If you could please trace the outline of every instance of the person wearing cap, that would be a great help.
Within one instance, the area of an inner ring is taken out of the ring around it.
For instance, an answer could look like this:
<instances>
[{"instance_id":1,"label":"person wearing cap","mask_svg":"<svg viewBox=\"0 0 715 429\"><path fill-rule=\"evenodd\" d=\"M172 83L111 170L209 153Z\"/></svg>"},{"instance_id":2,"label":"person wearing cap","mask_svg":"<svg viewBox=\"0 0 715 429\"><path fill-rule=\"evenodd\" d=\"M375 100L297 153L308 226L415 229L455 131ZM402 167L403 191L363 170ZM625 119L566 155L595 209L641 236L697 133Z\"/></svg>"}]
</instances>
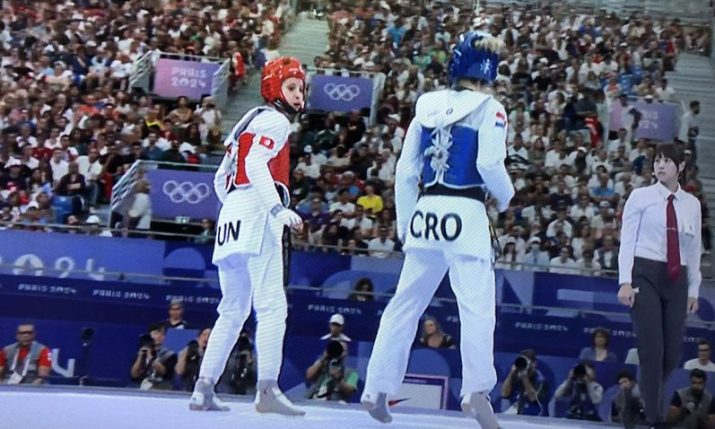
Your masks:
<instances>
[{"instance_id":1,"label":"person wearing cap","mask_svg":"<svg viewBox=\"0 0 715 429\"><path fill-rule=\"evenodd\" d=\"M301 158L300 162L296 165L295 170L301 170L305 176L313 180L315 180L319 178L321 174L320 169L320 165L314 161L313 153L313 149L311 145L307 145L304 149L304 153Z\"/></svg>"},{"instance_id":2,"label":"person wearing cap","mask_svg":"<svg viewBox=\"0 0 715 429\"><path fill-rule=\"evenodd\" d=\"M506 212L515 191L505 166L507 131L507 118L504 106L491 95L491 85L496 77L500 54L506 48L503 41L486 33L467 32L459 36L449 66L450 89L425 93L417 100L415 116L408 129L396 171L395 189L398 237L404 244L405 257L396 293L383 313L367 372L367 379L361 401L372 417L381 422L391 421L388 398L398 393L407 368L410 347L414 339L414 329L447 271L460 308L462 366L461 406L466 416L477 421L485 429L497 429L499 425L493 412L488 394L497 382L493 353L493 339L495 323L495 288L493 243L485 203L487 190L496 201L498 212Z\"/></svg>"},{"instance_id":3,"label":"person wearing cap","mask_svg":"<svg viewBox=\"0 0 715 429\"><path fill-rule=\"evenodd\" d=\"M618 300L630 308L640 364L640 384L645 404L645 415L652 428L667 427L663 423L663 390L673 370L678 366L682 352L686 315L697 312L699 291L702 277L700 270L702 217L700 201L682 189L678 181L685 167L680 150L675 144L660 144L656 149L653 167L658 183L633 190L625 204L620 237L621 242L618 257Z\"/></svg>"},{"instance_id":4,"label":"person wearing cap","mask_svg":"<svg viewBox=\"0 0 715 429\"><path fill-rule=\"evenodd\" d=\"M350 342L351 340L348 336L343 333L345 322L344 316L340 314L333 314L329 320L329 333L328 333L321 337L321 340L329 341L333 340L343 342Z\"/></svg>"},{"instance_id":5,"label":"person wearing cap","mask_svg":"<svg viewBox=\"0 0 715 429\"><path fill-rule=\"evenodd\" d=\"M84 230L86 234L91 235L103 237L113 237L112 233L108 230L101 227L101 223L99 217L95 215L91 215L87 217L84 223L85 227Z\"/></svg>"},{"instance_id":6,"label":"person wearing cap","mask_svg":"<svg viewBox=\"0 0 715 429\"><path fill-rule=\"evenodd\" d=\"M339 400L348 401L357 389L358 375L354 369L346 367L345 363L348 347L347 343L352 340L343 333L345 322L344 315L337 313L331 316L329 320L329 332L320 338L327 343L326 349L323 353L306 371L306 380L312 383L307 396L310 399ZM332 349L334 345L341 352L338 357Z\"/></svg>"},{"instance_id":7,"label":"person wearing cap","mask_svg":"<svg viewBox=\"0 0 715 429\"><path fill-rule=\"evenodd\" d=\"M284 287L284 239L286 227L302 232L303 220L300 215L288 207L290 202L289 182L290 166L288 137L291 131L291 123L304 108L306 74L299 59L289 57L281 57L266 64L261 73L261 95L266 102L248 111L233 128L224 142L225 154L214 176L214 191L222 204L217 225L216 239L212 261L218 267L222 297L218 307L219 316L212 331L201 366L199 378L189 402L189 409L199 411L228 411L229 407L217 398L214 387L253 307L256 311L257 327L255 337L258 359L257 393L254 404L257 412L296 416L305 415L304 411L295 407L277 384L283 357L283 345L288 307ZM206 101L206 109L213 109L211 102Z\"/></svg>"},{"instance_id":8,"label":"person wearing cap","mask_svg":"<svg viewBox=\"0 0 715 429\"><path fill-rule=\"evenodd\" d=\"M523 264L523 270L534 271L546 270L550 264L550 260L548 251L542 249L542 240L537 236L533 236L528 240L526 250L518 259L519 263Z\"/></svg>"}]
</instances>

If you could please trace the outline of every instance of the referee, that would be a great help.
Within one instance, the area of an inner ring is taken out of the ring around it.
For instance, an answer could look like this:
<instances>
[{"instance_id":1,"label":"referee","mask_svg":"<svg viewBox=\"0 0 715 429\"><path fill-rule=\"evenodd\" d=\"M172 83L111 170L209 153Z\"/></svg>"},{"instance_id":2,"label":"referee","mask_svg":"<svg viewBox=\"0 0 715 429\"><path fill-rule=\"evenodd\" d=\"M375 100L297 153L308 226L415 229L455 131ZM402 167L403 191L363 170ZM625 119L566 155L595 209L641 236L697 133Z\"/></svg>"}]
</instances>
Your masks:
<instances>
[{"instance_id":1,"label":"referee","mask_svg":"<svg viewBox=\"0 0 715 429\"><path fill-rule=\"evenodd\" d=\"M658 181L653 185L633 190L625 205L623 216L619 257L619 284L618 299L622 304L630 306L640 364L640 386L645 405L645 414L651 428L668 428L663 421L663 386L679 362L682 350L686 313L695 313L698 308L698 296L701 279L700 267L701 247L701 210L699 200L679 187L678 178L685 166L680 150L673 144L660 144L656 149L653 171Z\"/></svg>"}]
</instances>

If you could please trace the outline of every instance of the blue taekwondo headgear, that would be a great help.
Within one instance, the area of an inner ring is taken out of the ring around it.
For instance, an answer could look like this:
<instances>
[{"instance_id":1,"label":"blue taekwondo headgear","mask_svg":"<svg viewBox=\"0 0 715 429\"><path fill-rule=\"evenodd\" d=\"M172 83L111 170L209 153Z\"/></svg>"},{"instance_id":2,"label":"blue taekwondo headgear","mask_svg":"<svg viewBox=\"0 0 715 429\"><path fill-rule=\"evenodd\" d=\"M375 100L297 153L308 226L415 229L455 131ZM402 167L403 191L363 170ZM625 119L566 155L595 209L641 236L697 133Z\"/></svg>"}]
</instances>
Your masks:
<instances>
[{"instance_id":1,"label":"blue taekwondo headgear","mask_svg":"<svg viewBox=\"0 0 715 429\"><path fill-rule=\"evenodd\" d=\"M452 57L448 65L449 75L449 83L451 87L459 78L471 78L480 80L490 83L494 81L497 75L497 70L500 59L500 54L481 46L477 46L477 43L493 36L487 33L478 31L476 32L469 31L462 34L454 48Z\"/></svg>"}]
</instances>

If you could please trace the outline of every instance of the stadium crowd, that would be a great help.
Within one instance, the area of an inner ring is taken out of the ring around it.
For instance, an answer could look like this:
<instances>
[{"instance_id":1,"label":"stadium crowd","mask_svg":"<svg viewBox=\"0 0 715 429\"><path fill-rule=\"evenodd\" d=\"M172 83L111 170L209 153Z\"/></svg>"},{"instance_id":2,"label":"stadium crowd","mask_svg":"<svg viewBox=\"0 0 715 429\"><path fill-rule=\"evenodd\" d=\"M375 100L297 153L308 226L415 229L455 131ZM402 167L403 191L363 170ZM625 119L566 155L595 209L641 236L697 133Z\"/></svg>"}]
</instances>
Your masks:
<instances>
[{"instance_id":1,"label":"stadium crowd","mask_svg":"<svg viewBox=\"0 0 715 429\"><path fill-rule=\"evenodd\" d=\"M494 93L509 111L508 164L518 193L507 213L499 215L491 202L488 210L499 234L500 262L506 266L547 266L555 272L615 270L617 261L619 219L629 191L650 181L654 141L636 138L640 113L629 107L637 97L651 103L674 102L678 98L664 76L674 68L678 51L707 51L709 36L700 30L645 16L579 15L553 5L539 11L506 7L479 14L442 2L426 2L423 8L396 1L358 1L354 7L330 1L325 12L330 28L328 51L316 57L313 65L359 73L384 73L386 78L375 126L367 124L362 112L303 115L291 137L293 204L309 225L293 242L295 247L333 249L345 254L387 257L401 248L395 235L394 170L418 95L447 85L447 60L456 36L471 27L503 36L509 50L500 63ZM47 230L42 224L83 225L96 205L108 202L112 186L136 158L198 164L221 142L221 113L209 96L196 106L183 97L170 104L130 90L127 83L134 60L148 51L230 57L238 52L249 69L274 56L287 13L286 1L199 1L113 2L96 0L76 3L46 1L31 9L21 2L6 3L3 17L0 121L1 139L0 219L6 227ZM695 145L699 106L695 102L683 117L678 140L686 151L685 189L701 197L704 218L708 211L697 178ZM620 103L622 129L609 129L610 111ZM69 197L71 215L58 218L55 208ZM705 252L710 250L710 231L703 229Z\"/></svg>"},{"instance_id":2,"label":"stadium crowd","mask_svg":"<svg viewBox=\"0 0 715 429\"><path fill-rule=\"evenodd\" d=\"M603 12L595 16L578 15L548 4L546 10L504 8L476 16L472 10L460 10L450 3L436 2L422 9L396 2L361 2L351 11L336 6L328 11L331 31L330 45L325 54L315 58L314 66L349 71L387 74L376 125L367 127L357 111L343 120L330 113L318 127L303 121L294 140L294 202L310 226L298 239L306 247L313 245L336 246L342 253L387 256L389 250L400 250L395 234L393 185L395 166L416 100L422 93L447 86L447 62L454 39L466 29L478 29L502 36L510 50L501 60L494 94L509 111L508 164L518 194L507 213L499 215L494 204L489 203L489 214L499 233L500 263L506 266L547 266L554 272L617 270L619 220L630 190L651 182L654 141L636 137L641 114L631 107L637 98L649 103L674 103L677 98L664 73L673 70L680 50L708 50L705 34L682 26L678 20L661 21L642 16L621 17ZM708 212L697 177L694 140L697 136L698 102L693 102L683 117L678 139L686 155L685 189L701 198L704 218ZM620 103L622 128L609 130L611 110ZM710 232L703 229L705 252L710 250Z\"/></svg>"},{"instance_id":3,"label":"stadium crowd","mask_svg":"<svg viewBox=\"0 0 715 429\"><path fill-rule=\"evenodd\" d=\"M44 224L80 225L94 223L93 208L108 201L113 184L136 159L199 164L213 146L221 144L221 112L209 96L197 103L181 97L177 100L159 100L128 86L137 58L162 52L189 59L199 56L230 58L234 61L236 81L245 76L246 70L256 69L274 54L289 12L288 1L195 1L173 0L139 1L82 0L73 2L60 0L43 2L3 1L0 31L0 219L5 227L45 230Z\"/></svg>"}]
</instances>

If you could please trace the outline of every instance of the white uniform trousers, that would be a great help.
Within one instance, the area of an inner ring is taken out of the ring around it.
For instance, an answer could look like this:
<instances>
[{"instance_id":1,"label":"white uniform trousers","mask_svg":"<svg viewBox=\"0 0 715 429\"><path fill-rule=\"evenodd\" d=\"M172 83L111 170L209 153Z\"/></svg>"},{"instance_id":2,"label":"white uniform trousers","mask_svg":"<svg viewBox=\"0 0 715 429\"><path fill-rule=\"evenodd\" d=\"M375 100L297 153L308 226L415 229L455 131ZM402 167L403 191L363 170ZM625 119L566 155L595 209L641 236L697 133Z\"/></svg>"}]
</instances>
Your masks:
<instances>
[{"instance_id":1,"label":"white uniform trousers","mask_svg":"<svg viewBox=\"0 0 715 429\"><path fill-rule=\"evenodd\" d=\"M365 394L373 397L381 392L391 395L397 394L406 372L411 348L416 334L420 318L429 304L445 273L449 270L450 283L457 299L461 325L460 334L460 349L463 368L462 397L475 392L490 392L497 381L493 360L493 339L495 324L495 277L490 261L462 255L447 255L441 250L412 249L407 251L396 292L382 315L379 330L368 366Z\"/></svg>"},{"instance_id":2,"label":"white uniform trousers","mask_svg":"<svg viewBox=\"0 0 715 429\"><path fill-rule=\"evenodd\" d=\"M209 377L216 383L224 370L227 359L240 334L243 326L251 311L252 304L256 311L257 327L255 337L258 365L258 380L277 380L282 362L282 350L286 327L287 304L283 283L283 275L282 248L265 240L263 244L262 253L258 255L235 254L218 261L219 276L222 298L218 307L219 317L211 333L201 366L200 376Z\"/></svg>"}]
</instances>

